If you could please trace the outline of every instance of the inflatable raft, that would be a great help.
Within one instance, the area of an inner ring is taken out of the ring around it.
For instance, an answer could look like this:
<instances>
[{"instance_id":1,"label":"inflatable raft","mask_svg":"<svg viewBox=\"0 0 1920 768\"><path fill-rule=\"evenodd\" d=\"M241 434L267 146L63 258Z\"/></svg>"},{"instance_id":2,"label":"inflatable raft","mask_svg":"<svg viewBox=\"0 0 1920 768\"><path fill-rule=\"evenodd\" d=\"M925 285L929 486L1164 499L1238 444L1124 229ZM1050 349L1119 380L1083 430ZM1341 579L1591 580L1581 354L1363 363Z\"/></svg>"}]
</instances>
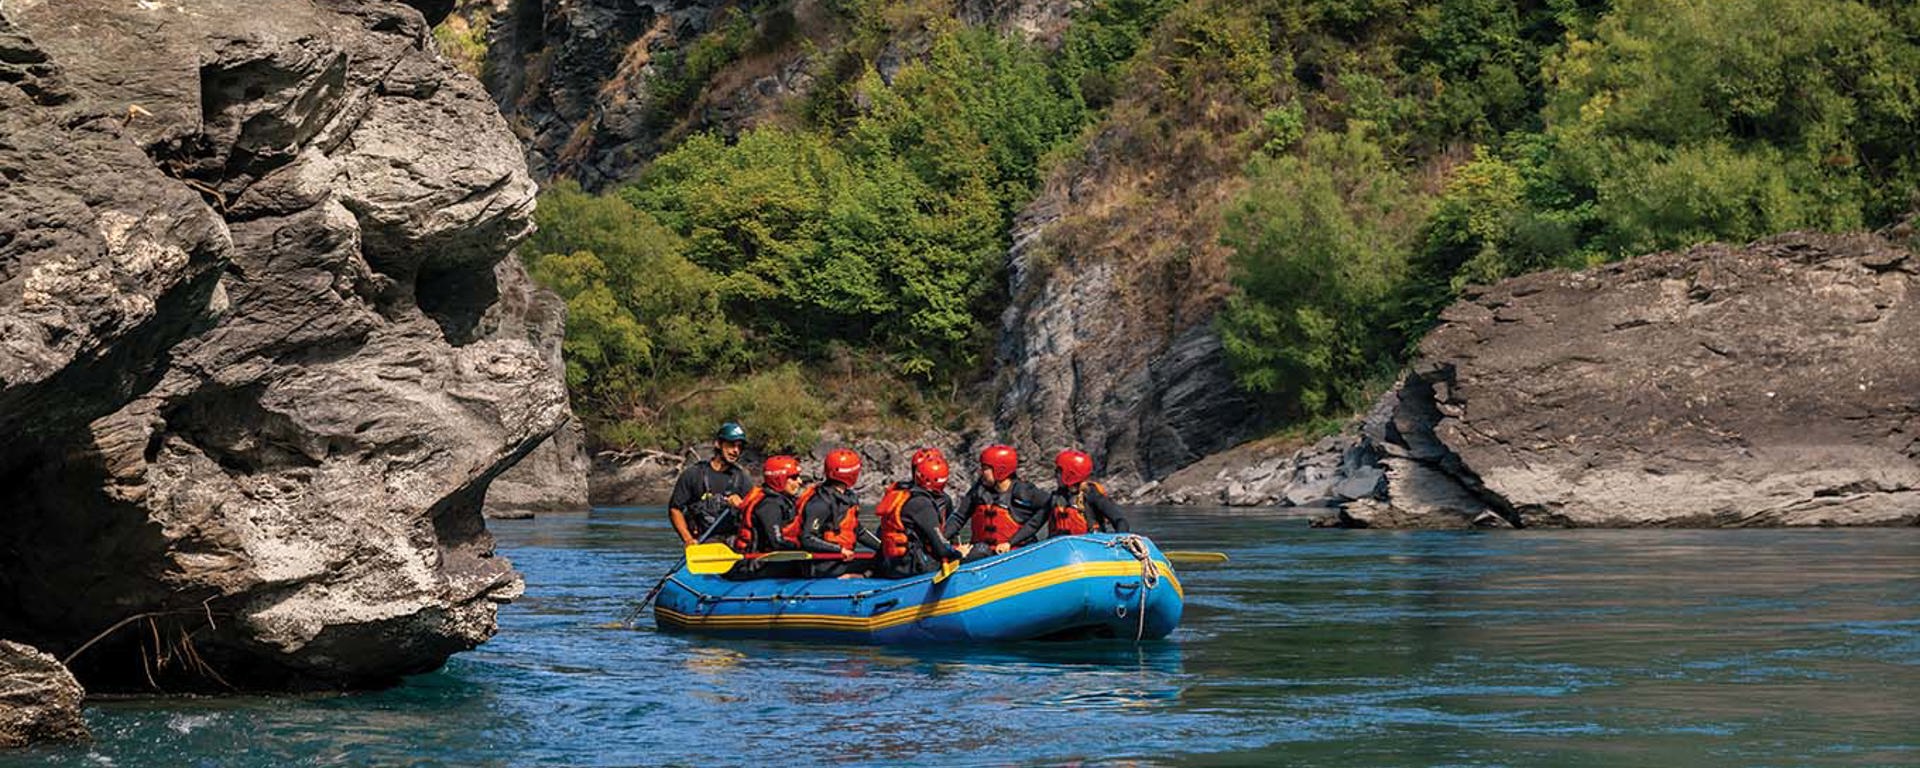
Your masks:
<instances>
[{"instance_id":1,"label":"inflatable raft","mask_svg":"<svg viewBox=\"0 0 1920 768\"><path fill-rule=\"evenodd\" d=\"M661 629L733 636L885 644L1010 642L1039 639L1116 638L1138 640L1165 638L1178 624L1183 611L1183 590L1168 560L1148 538L1129 534L1091 534L1049 539L1033 545L963 565L938 584L932 574L908 579L765 579L740 581L681 570L670 577L655 606L656 622Z\"/></svg>"}]
</instances>

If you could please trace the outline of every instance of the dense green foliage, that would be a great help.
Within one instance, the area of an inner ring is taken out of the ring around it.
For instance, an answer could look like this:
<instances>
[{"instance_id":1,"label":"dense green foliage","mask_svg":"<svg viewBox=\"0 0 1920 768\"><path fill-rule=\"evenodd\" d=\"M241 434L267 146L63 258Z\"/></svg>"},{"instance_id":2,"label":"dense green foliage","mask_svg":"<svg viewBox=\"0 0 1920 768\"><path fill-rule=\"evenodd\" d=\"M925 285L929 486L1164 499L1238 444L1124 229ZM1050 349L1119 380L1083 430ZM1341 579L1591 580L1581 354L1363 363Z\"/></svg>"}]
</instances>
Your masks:
<instances>
[{"instance_id":1,"label":"dense green foliage","mask_svg":"<svg viewBox=\"0 0 1920 768\"><path fill-rule=\"evenodd\" d=\"M792 401L794 414L844 406L819 380L829 360L851 360L922 389L908 404L978 373L1005 298L1001 270L1012 220L1056 160L1078 152L1096 120L1122 125L1128 143L1102 148L1156 158L1172 189L1237 189L1219 215L1219 243L1230 251L1233 291L1217 322L1242 387L1265 395L1286 421L1318 423L1360 407L1463 288L1539 269L1577 267L1713 239L1741 241L1792 228L1851 229L1883 225L1913 207L1920 166L1920 9L1892 0L1098 0L1080 6L1055 40L1039 45L960 23L941 0L829 0L836 32L795 42L797 4L747 3L659 62L654 99L668 122L735 60L774 50L809 49L817 81L788 117L731 137L689 135L655 159L634 183L598 198L559 184L541 202L542 233L526 251L537 276L569 300L569 375L603 441L638 446L698 438L704 417ZM807 442L805 431L777 430L785 441ZM771 425L792 414L755 413Z\"/></svg>"},{"instance_id":2,"label":"dense green foliage","mask_svg":"<svg viewBox=\"0 0 1920 768\"><path fill-rule=\"evenodd\" d=\"M891 374L941 386L975 374L991 341L989 330L1002 306L1002 271L1012 217L1035 193L1047 154L1074 138L1092 116L1080 88L1124 62L1165 0L1090 4L1090 21L1058 52L943 17L915 16L913 3L876 2L849 6L850 24L866 32L833 58L800 127L756 127L733 139L696 134L653 160L637 182L596 198L565 182L548 189L539 205L541 232L524 252L537 278L565 296L572 314L566 346L570 380L603 443L637 446L697 441L703 421L720 415L742 418L747 402L734 397L684 397L704 390L756 391L772 402L818 402L794 362L818 366L836 352L886 360ZM683 103L732 57L766 45L765 28L736 13L661 65L661 104ZM915 38L924 52L882 75L873 63L886 39ZM782 372L720 385L767 366Z\"/></svg>"},{"instance_id":3,"label":"dense green foliage","mask_svg":"<svg viewBox=\"0 0 1920 768\"><path fill-rule=\"evenodd\" d=\"M1574 267L1716 239L1741 241L1796 228L1844 230L1883 225L1911 208L1920 178L1920 13L1903 3L1811 0L1621 0L1613 3L1400 2L1275 2L1253 13L1290 44L1272 56L1278 87L1306 104L1304 127L1283 112L1266 120L1279 160L1255 160L1223 237L1234 250L1237 293L1220 323L1243 387L1271 394L1282 413L1305 417L1354 409L1463 287L1544 268ZM1353 136L1357 126L1388 152L1389 162L1353 165L1350 155L1329 155L1327 135ZM1379 205L1347 194L1344 208L1332 204L1341 188L1406 190L1407 195Z\"/></svg>"}]
</instances>

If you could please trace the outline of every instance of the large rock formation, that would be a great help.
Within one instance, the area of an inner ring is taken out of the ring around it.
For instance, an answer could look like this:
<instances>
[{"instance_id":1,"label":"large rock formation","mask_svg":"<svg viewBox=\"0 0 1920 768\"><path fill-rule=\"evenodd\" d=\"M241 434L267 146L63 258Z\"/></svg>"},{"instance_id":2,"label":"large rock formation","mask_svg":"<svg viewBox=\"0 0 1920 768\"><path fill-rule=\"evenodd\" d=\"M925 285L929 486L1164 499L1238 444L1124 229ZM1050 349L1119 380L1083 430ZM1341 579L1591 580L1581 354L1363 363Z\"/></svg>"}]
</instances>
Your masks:
<instances>
[{"instance_id":1,"label":"large rock formation","mask_svg":"<svg viewBox=\"0 0 1920 768\"><path fill-rule=\"evenodd\" d=\"M0 380L0 596L0 629L62 654L118 624L73 665L93 687L242 688L373 685L432 668L492 634L497 602L519 594L520 578L494 550L479 513L490 483L565 422L565 390L548 350L531 343L523 307L497 300L527 279L509 251L528 231L534 190L519 147L484 91L438 59L420 14L401 4L373 0L13 0L0 9Z\"/></svg>"},{"instance_id":2,"label":"large rock formation","mask_svg":"<svg viewBox=\"0 0 1920 768\"><path fill-rule=\"evenodd\" d=\"M1127 242L1085 250L1056 243L1061 227L1120 227L1102 219L1113 207L1104 184L1135 155L1128 143L1138 140L1110 129L1095 138L1081 164L1058 175L1016 221L1009 260L1010 304L1003 314L996 357L998 384L996 428L1015 445L1048 457L1061 448L1082 447L1103 462L1100 470L1121 487L1153 481L1257 433L1261 423L1258 407L1236 387L1212 321L1227 290L1220 254L1181 256L1150 253L1151 243ZM1192 235L1211 231L1196 224Z\"/></svg>"},{"instance_id":3,"label":"large rock formation","mask_svg":"<svg viewBox=\"0 0 1920 768\"><path fill-rule=\"evenodd\" d=\"M54 743L86 740L90 735L80 714L85 692L71 674L52 657L29 646L0 640L0 749L18 748L37 743Z\"/></svg>"},{"instance_id":4,"label":"large rock formation","mask_svg":"<svg viewBox=\"0 0 1920 768\"><path fill-rule=\"evenodd\" d=\"M1740 247L1717 245L1647 256L1581 273L1548 272L1517 278L1471 294L1447 311L1404 380L1345 443L1326 446L1343 454L1317 496L1302 489L1299 502L1344 505L1334 523L1363 526L1731 526L1906 525L1920 522L1920 293L1920 255L1880 236L1791 234Z\"/></svg>"}]
</instances>

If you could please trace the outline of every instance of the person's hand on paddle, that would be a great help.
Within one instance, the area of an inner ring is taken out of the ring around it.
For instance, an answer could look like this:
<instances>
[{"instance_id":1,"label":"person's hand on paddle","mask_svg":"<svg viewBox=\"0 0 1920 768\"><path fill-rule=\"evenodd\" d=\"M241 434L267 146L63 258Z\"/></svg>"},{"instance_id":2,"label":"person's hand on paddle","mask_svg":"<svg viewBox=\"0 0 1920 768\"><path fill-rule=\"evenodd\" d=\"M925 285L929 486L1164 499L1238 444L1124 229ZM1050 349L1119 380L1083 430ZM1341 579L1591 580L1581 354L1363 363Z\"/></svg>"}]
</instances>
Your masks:
<instances>
[{"instance_id":1,"label":"person's hand on paddle","mask_svg":"<svg viewBox=\"0 0 1920 768\"><path fill-rule=\"evenodd\" d=\"M744 504L744 499L739 494L731 494L726 495L725 499L728 504L736 508L741 508Z\"/></svg>"},{"instance_id":2,"label":"person's hand on paddle","mask_svg":"<svg viewBox=\"0 0 1920 768\"><path fill-rule=\"evenodd\" d=\"M969 555L973 547L973 543L966 543L955 546L955 549L960 553L963 558Z\"/></svg>"},{"instance_id":3,"label":"person's hand on paddle","mask_svg":"<svg viewBox=\"0 0 1920 768\"><path fill-rule=\"evenodd\" d=\"M1011 550L1011 544L1008 542L1001 542L993 546L993 553L998 554L1007 552Z\"/></svg>"},{"instance_id":4,"label":"person's hand on paddle","mask_svg":"<svg viewBox=\"0 0 1920 768\"><path fill-rule=\"evenodd\" d=\"M843 559L851 559L854 553L852 549L843 547L841 550L841 555Z\"/></svg>"}]
</instances>

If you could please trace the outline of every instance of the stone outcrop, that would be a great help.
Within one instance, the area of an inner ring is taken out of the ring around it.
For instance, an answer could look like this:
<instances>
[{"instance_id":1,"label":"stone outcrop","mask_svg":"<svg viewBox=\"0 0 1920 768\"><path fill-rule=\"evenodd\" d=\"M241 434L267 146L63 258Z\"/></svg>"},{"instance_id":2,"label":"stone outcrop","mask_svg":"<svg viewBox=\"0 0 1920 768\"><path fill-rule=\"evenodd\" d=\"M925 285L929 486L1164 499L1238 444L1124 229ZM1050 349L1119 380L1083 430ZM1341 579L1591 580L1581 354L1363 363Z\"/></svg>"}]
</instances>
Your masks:
<instances>
[{"instance_id":1,"label":"stone outcrop","mask_svg":"<svg viewBox=\"0 0 1920 768\"><path fill-rule=\"evenodd\" d=\"M479 512L490 484L567 420L564 386L538 325L522 269L508 252L529 230L534 188L516 142L485 93L434 54L428 27L410 6L373 0L12 0L0 9L0 369L0 611L5 634L63 654L119 624L72 665L92 688L255 689L376 685L431 668L492 635L497 604L520 593L520 577L494 549Z\"/></svg>"},{"instance_id":2,"label":"stone outcrop","mask_svg":"<svg viewBox=\"0 0 1920 768\"><path fill-rule=\"evenodd\" d=\"M51 656L26 645L0 640L0 749L18 748L38 743L59 743L85 740L90 737L80 710L86 693L72 675Z\"/></svg>"},{"instance_id":3,"label":"stone outcrop","mask_svg":"<svg viewBox=\"0 0 1920 768\"><path fill-rule=\"evenodd\" d=\"M1127 255L1059 254L1046 239L1066 211L1091 203L1096 175L1057 181L1017 218L1009 260L1010 305L1003 313L996 356L998 391L995 427L1017 447L1046 457L1065 447L1080 447L1104 461L1101 471L1119 486L1138 485L1158 479L1257 433L1262 421L1256 404L1236 388L1212 319L1219 306L1217 282L1179 273L1177 260L1148 269ZM1106 151L1097 139L1086 163L1097 167Z\"/></svg>"},{"instance_id":4,"label":"stone outcrop","mask_svg":"<svg viewBox=\"0 0 1920 768\"><path fill-rule=\"evenodd\" d=\"M525 143L527 162L536 179L568 176L593 190L627 178L659 150L661 141L674 122L661 114L656 82L661 72L660 59L705 32L725 4L716 0L517 0L498 17L490 35L488 88Z\"/></svg>"},{"instance_id":5,"label":"stone outcrop","mask_svg":"<svg viewBox=\"0 0 1920 768\"><path fill-rule=\"evenodd\" d=\"M1920 255L1882 236L1789 234L1741 247L1714 245L1656 254L1580 273L1553 272L1524 276L1470 294L1446 312L1403 381L1342 444L1350 459L1333 463L1332 490L1318 500L1303 492L1297 502L1343 506L1326 524L1372 527L1558 526L1562 527L1908 525L1920 522L1920 325Z\"/></svg>"}]
</instances>

